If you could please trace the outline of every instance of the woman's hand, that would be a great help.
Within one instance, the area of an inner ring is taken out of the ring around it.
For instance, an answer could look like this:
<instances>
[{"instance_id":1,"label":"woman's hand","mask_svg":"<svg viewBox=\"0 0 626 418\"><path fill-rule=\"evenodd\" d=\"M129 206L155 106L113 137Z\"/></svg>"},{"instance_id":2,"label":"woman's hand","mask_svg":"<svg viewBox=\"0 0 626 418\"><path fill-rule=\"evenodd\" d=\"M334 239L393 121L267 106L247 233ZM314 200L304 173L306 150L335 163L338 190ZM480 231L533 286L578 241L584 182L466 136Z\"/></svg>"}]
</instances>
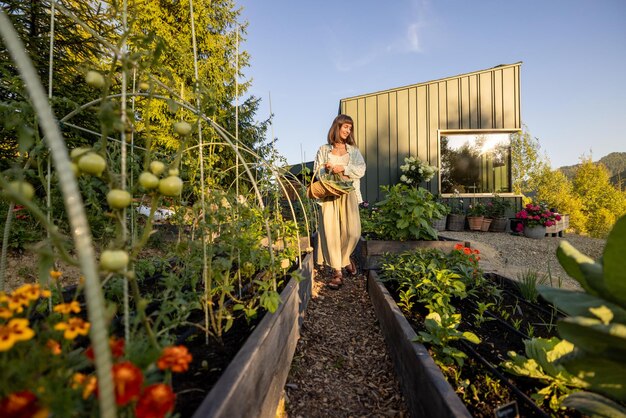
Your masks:
<instances>
[{"instance_id":1,"label":"woman's hand","mask_svg":"<svg viewBox=\"0 0 626 418\"><path fill-rule=\"evenodd\" d=\"M335 166L331 166L332 172L335 173L341 173L345 171L345 167L341 165L333 165Z\"/></svg>"}]
</instances>

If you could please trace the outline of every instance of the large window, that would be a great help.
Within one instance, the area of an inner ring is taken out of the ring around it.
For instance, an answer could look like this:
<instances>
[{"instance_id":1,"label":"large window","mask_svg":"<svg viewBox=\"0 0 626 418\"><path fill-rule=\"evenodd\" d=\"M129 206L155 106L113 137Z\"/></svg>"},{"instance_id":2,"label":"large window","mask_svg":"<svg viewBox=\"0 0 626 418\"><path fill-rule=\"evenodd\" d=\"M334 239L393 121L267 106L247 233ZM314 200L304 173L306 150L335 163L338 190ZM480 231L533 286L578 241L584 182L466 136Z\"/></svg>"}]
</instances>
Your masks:
<instances>
[{"instance_id":1,"label":"large window","mask_svg":"<svg viewBox=\"0 0 626 418\"><path fill-rule=\"evenodd\" d=\"M471 193L494 194L511 193L511 137L519 133L516 131L440 131L439 139L440 151L440 189L442 194L455 193Z\"/></svg>"}]
</instances>

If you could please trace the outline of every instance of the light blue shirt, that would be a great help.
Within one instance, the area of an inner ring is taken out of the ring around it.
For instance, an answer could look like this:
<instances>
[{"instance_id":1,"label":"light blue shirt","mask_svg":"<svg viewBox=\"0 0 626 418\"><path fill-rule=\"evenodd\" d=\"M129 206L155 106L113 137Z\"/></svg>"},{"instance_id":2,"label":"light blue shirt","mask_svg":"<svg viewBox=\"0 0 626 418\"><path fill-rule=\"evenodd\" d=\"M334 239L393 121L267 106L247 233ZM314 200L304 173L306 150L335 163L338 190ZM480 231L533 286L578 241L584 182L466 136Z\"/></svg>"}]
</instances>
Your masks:
<instances>
[{"instance_id":1,"label":"light blue shirt","mask_svg":"<svg viewBox=\"0 0 626 418\"><path fill-rule=\"evenodd\" d=\"M354 146L346 144L346 148L349 155L349 163L345 166L343 175L347 177L351 180L354 187L358 203L363 202L360 186L360 178L364 176L366 169L366 164L358 148ZM316 155L314 163L314 173L316 173L319 167L320 174L326 174L325 164L329 159L329 154L333 147L329 144L325 144L320 147Z\"/></svg>"}]
</instances>

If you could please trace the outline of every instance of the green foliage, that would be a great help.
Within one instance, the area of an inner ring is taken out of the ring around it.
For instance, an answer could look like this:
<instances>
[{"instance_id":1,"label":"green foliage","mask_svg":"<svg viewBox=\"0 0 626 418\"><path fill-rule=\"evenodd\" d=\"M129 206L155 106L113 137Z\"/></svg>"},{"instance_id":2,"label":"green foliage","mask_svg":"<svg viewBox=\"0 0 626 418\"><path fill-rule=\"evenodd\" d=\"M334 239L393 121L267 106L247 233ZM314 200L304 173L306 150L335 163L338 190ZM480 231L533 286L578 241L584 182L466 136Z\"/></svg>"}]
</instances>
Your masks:
<instances>
[{"instance_id":1,"label":"green foliage","mask_svg":"<svg viewBox=\"0 0 626 418\"><path fill-rule=\"evenodd\" d=\"M572 388L583 388L587 386L584 381L569 373L558 361L573 352L574 346L570 342L554 337L550 339L536 338L524 341L526 357L513 351L507 353L511 359L500 364L510 373L540 380L548 384L531 397L540 405L547 399L552 410L557 411L562 407L563 400L572 392Z\"/></svg>"},{"instance_id":2,"label":"green foliage","mask_svg":"<svg viewBox=\"0 0 626 418\"><path fill-rule=\"evenodd\" d=\"M426 316L424 323L425 331L420 331L415 340L424 343L429 343L435 352L435 359L445 365L448 365L456 362L461 368L467 355L450 344L455 341L464 340L476 344L480 344L480 339L473 333L468 331L462 332L457 329L461 322L461 314L440 314L436 312L432 312Z\"/></svg>"},{"instance_id":3,"label":"green foliage","mask_svg":"<svg viewBox=\"0 0 626 418\"><path fill-rule=\"evenodd\" d=\"M610 183L608 170L604 166L592 163L591 158L583 159L572 181L574 192L581 203L581 211L586 220L585 224L585 228L591 236L604 237L618 218L626 213L626 194L618 190Z\"/></svg>"},{"instance_id":4,"label":"green foliage","mask_svg":"<svg viewBox=\"0 0 626 418\"><path fill-rule=\"evenodd\" d=\"M557 256L561 264L568 274L578 281L586 293L576 292L540 286L541 295L569 315L558 322L557 326L561 336L575 345L574 354L561 360L562 365L573 375L583 381L587 389L609 397L616 401L626 402L626 388L623 377L626 373L626 281L624 275L626 268L626 261L623 256L626 249L626 217L622 217L616 223L608 237L601 262L595 262L564 241L557 250ZM603 409L610 408L611 402L584 402L585 408L594 405ZM570 404L575 407L581 405L580 398L575 398ZM620 416L621 411L615 410L615 416ZM601 398L593 397L596 401Z\"/></svg>"},{"instance_id":5,"label":"green foliage","mask_svg":"<svg viewBox=\"0 0 626 418\"><path fill-rule=\"evenodd\" d=\"M537 288L538 285L545 284L547 283L547 277L544 275L529 269L524 272L518 275L518 279L515 283L522 297L527 301L536 302L539 295Z\"/></svg>"},{"instance_id":6,"label":"green foliage","mask_svg":"<svg viewBox=\"0 0 626 418\"><path fill-rule=\"evenodd\" d=\"M505 217L506 211L511 208L511 201L495 194L487 203L486 206L485 215L491 218L500 218Z\"/></svg>"},{"instance_id":7,"label":"green foliage","mask_svg":"<svg viewBox=\"0 0 626 418\"><path fill-rule=\"evenodd\" d=\"M431 224L431 219L439 219L443 217L447 210L441 203L437 202L429 191L423 188L416 188L401 184L390 186L380 186L385 195L384 199L375 205L378 209L375 220L377 229L384 239L398 240L402 241L409 240L435 240L439 237Z\"/></svg>"}]
</instances>

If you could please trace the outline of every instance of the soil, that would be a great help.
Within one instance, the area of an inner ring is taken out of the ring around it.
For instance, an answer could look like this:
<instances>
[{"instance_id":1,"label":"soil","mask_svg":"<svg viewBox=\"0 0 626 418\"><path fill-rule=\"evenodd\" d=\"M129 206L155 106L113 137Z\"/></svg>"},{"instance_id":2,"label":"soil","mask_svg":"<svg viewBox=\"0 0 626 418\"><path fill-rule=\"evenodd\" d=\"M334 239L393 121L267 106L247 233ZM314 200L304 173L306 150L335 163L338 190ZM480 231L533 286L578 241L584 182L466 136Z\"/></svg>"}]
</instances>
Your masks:
<instances>
[{"instance_id":1,"label":"soil","mask_svg":"<svg viewBox=\"0 0 626 418\"><path fill-rule=\"evenodd\" d=\"M316 278L314 295L309 304L286 387L286 414L290 417L403 417L409 416L377 319L367 293L365 275L361 274L344 280L344 286L338 290L332 290L324 285L330 280L330 272L321 270Z\"/></svg>"}]
</instances>

